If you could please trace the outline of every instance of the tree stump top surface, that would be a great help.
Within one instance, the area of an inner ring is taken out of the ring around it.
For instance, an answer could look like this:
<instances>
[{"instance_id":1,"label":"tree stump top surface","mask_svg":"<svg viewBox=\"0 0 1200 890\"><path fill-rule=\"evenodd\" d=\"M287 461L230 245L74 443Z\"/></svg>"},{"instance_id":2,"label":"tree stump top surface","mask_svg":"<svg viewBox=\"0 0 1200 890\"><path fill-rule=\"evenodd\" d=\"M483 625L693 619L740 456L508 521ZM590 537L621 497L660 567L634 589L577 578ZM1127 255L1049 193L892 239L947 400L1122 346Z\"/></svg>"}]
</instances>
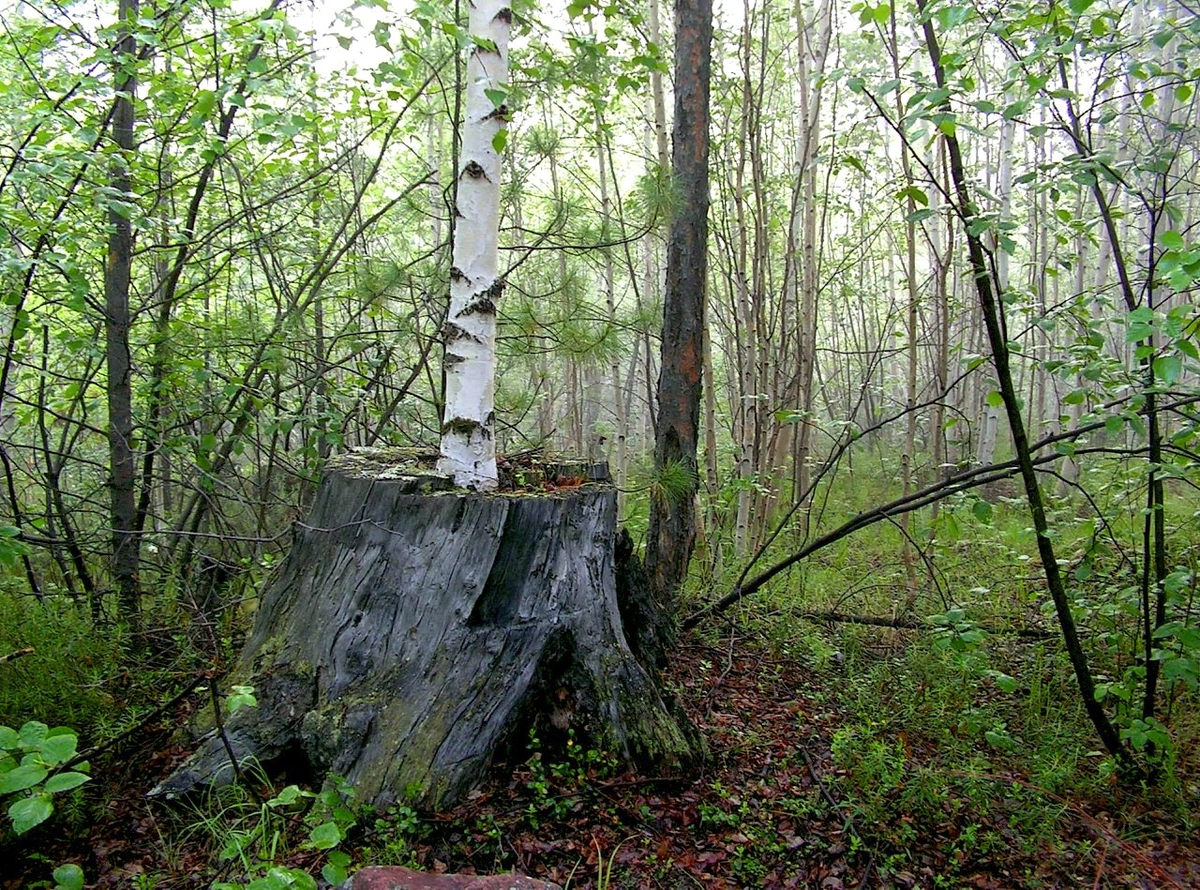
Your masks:
<instances>
[{"instance_id":1,"label":"tree stump top surface","mask_svg":"<svg viewBox=\"0 0 1200 890\"><path fill-rule=\"evenodd\" d=\"M503 456L498 459L499 485L489 496L535 495L540 497L568 495L587 485L610 485L611 479L607 465L548 453L537 449ZM405 482L423 493L462 492L455 487L451 478L437 469L438 452L427 449L394 446L372 447L355 448L330 458L327 464L327 472L354 479Z\"/></svg>"}]
</instances>

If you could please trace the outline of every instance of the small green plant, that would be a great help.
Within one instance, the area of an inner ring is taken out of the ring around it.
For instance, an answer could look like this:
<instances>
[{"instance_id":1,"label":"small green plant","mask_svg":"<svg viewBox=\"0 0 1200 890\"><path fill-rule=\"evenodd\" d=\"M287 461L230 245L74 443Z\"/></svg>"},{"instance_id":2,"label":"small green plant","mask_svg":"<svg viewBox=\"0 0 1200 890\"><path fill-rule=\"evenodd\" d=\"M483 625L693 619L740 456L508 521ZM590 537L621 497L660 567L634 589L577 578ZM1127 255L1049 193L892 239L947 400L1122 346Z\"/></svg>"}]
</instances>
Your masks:
<instances>
[{"instance_id":1,"label":"small green plant","mask_svg":"<svg viewBox=\"0 0 1200 890\"><path fill-rule=\"evenodd\" d=\"M54 890L84 890L84 872L77 864L64 864L54 869L53 878L55 882Z\"/></svg>"},{"instance_id":2,"label":"small green plant","mask_svg":"<svg viewBox=\"0 0 1200 890\"><path fill-rule=\"evenodd\" d=\"M78 737L74 731L65 727L50 728L40 721L28 721L18 731L0 725L0 801L4 802L16 834L24 834L50 817L54 810L53 796L79 787L91 778L85 774L90 767L84 762L72 770L63 770L62 766L76 756Z\"/></svg>"},{"instance_id":3,"label":"small green plant","mask_svg":"<svg viewBox=\"0 0 1200 890\"><path fill-rule=\"evenodd\" d=\"M278 864L287 854L287 825L308 808L303 821L309 832L301 847L328 852L320 874L327 883L337 886L345 882L352 857L337 848L357 819L346 803L347 788L336 781L331 787L318 794L291 784L257 807L235 807L224 810L210 828L224 834L224 843L218 856L223 861L237 861L248 878L244 881L220 882L213 884L214 890L275 890L279 888L317 888L316 880L304 870Z\"/></svg>"},{"instance_id":4,"label":"small green plant","mask_svg":"<svg viewBox=\"0 0 1200 890\"><path fill-rule=\"evenodd\" d=\"M599 840L593 838L592 843L597 853L598 865L596 890L608 890L612 887L613 870L618 853L623 843L618 843L606 860Z\"/></svg>"},{"instance_id":5,"label":"small green plant","mask_svg":"<svg viewBox=\"0 0 1200 890\"><path fill-rule=\"evenodd\" d=\"M945 613L930 616L927 620L935 627L935 646L939 648L948 648L954 651L963 652L974 650L983 643L987 635L985 630L979 627L967 617L965 611L960 608L952 608Z\"/></svg>"}]
</instances>

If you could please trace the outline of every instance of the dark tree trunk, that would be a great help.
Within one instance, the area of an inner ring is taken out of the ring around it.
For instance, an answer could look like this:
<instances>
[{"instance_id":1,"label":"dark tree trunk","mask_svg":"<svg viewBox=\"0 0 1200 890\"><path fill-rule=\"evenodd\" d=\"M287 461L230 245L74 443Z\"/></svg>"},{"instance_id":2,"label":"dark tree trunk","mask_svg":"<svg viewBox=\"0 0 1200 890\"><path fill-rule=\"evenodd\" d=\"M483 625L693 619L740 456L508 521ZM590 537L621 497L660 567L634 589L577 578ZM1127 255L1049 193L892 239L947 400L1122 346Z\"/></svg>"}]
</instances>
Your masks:
<instances>
[{"instance_id":1,"label":"dark tree trunk","mask_svg":"<svg viewBox=\"0 0 1200 890\"><path fill-rule=\"evenodd\" d=\"M236 681L254 686L259 707L236 711L224 724L236 756L307 771L315 781L332 774L350 781L362 801L381 805L402 798L433 809L447 805L480 781L495 757L520 753L532 727L545 737L571 729L644 768L672 773L692 763L701 746L670 711L654 680L627 643L621 611L636 615L635 643L648 663L655 661L653 612L629 589L618 606L618 575L636 588L637 563L615 567L615 490L605 481L566 483L556 468L537 475L555 482L554 490L536 493L464 494L432 471L397 464L383 452L364 451L331 460L308 523L300 525L291 552L261 600L254 630L242 654ZM223 741L212 732L186 766L158 790L167 794L187 792L202 782L229 780L231 769Z\"/></svg>"},{"instance_id":2,"label":"dark tree trunk","mask_svg":"<svg viewBox=\"0 0 1200 890\"><path fill-rule=\"evenodd\" d=\"M661 367L657 391L658 414L655 435L655 466L660 482L652 497L647 548L647 564L656 596L663 602L672 603L686 574L696 535L697 454L705 317L707 224L709 181L709 89L712 31L712 0L676 0L675 94L672 169L677 208L671 222L667 254Z\"/></svg>"},{"instance_id":3,"label":"dark tree trunk","mask_svg":"<svg viewBox=\"0 0 1200 890\"><path fill-rule=\"evenodd\" d=\"M136 47L132 33L139 9L137 0L120 0L114 77L117 95L112 120L112 136L115 148L110 177L111 201L127 202L124 207L113 204L108 213L109 245L104 278L107 382L113 577L118 592L121 618L135 625L138 619L138 571L140 551L135 529L136 521L134 435L131 362L129 339L131 316L129 300L132 262L132 189L129 165L133 148Z\"/></svg>"}]
</instances>

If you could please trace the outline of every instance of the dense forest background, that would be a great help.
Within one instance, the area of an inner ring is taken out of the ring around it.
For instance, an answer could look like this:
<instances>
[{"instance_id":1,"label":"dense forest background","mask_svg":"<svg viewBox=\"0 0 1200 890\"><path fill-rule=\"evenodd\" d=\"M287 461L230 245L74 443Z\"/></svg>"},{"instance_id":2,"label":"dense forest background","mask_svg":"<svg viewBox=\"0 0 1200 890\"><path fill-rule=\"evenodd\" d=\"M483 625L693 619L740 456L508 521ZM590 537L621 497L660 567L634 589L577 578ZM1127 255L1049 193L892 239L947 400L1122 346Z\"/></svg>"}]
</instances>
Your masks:
<instances>
[{"instance_id":1,"label":"dense forest background","mask_svg":"<svg viewBox=\"0 0 1200 890\"><path fill-rule=\"evenodd\" d=\"M1162 837L1193 839L1197 820L1197 451L1198 101L1200 18L1187 2L836 3L748 1L718 7L713 45L710 227L696 553L683 597L692 646L720 648L679 658L718 684L747 649L827 674L813 687L839 696L825 746L843 804L883 830L854 835L879 876L907 874L905 820L962 822L958 800L993 843L974 842L955 869L1019 848L1043 859L1055 812L1094 811L1070 794L1117 794ZM0 656L0 724L68 726L93 749L141 735L171 697L217 678L243 637L256 592L284 555L331 454L354 447L437 448L464 55L473 45L460 4L367 0L347 6L217 0L6 3L0 75ZM652 499L672 496L682 481L653 462L666 237L678 206L670 153L671 15L655 1L572 2L567 8L514 4L510 84L493 100L512 115L503 143L498 451L558 450L611 463L624 522L641 544ZM13 803L73 799L76 820L96 802L46 777L0 785ZM705 826L758 842L733 788L715 793ZM1 737L10 771L33 749L58 767L37 730ZM1007 794L1038 816L1006 837L993 822ZM776 867L777 849L758 864L731 881L753 887ZM1094 869L1108 836L1072 848ZM414 815L403 836L413 857L426 839Z\"/></svg>"}]
</instances>

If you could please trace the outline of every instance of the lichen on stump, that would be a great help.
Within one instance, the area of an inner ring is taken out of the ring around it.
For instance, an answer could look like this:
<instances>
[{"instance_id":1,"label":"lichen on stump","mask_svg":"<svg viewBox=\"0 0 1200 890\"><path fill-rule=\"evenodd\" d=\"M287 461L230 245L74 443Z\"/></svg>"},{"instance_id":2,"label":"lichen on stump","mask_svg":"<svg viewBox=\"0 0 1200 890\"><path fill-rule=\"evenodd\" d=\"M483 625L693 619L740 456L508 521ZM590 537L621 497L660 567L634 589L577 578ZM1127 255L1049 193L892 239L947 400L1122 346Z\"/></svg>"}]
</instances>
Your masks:
<instances>
[{"instance_id":1,"label":"lichen on stump","mask_svg":"<svg viewBox=\"0 0 1200 890\"><path fill-rule=\"evenodd\" d=\"M338 775L355 787L360 800L382 805L403 798L434 809L448 805L482 780L495 755L514 749L536 719L573 727L638 767L666 775L684 769L699 756L701 745L685 722L671 713L649 669L635 657L626 638L617 597L615 491L593 467L565 477L561 463L537 476L567 483L550 491L479 494L448 490L447 480L412 460L376 451L331 460L308 522L300 524L290 552L266 590L235 674L236 682L255 686L258 708L238 710L226 721L225 730L238 759L256 758L262 765L298 764L316 778ZM187 792L204 783L228 781L232 772L223 743L210 732L191 759L159 789L169 795ZM642 594L625 591L623 611ZM639 622L653 609L638 603ZM621 578L639 577L625 567Z\"/></svg>"}]
</instances>

